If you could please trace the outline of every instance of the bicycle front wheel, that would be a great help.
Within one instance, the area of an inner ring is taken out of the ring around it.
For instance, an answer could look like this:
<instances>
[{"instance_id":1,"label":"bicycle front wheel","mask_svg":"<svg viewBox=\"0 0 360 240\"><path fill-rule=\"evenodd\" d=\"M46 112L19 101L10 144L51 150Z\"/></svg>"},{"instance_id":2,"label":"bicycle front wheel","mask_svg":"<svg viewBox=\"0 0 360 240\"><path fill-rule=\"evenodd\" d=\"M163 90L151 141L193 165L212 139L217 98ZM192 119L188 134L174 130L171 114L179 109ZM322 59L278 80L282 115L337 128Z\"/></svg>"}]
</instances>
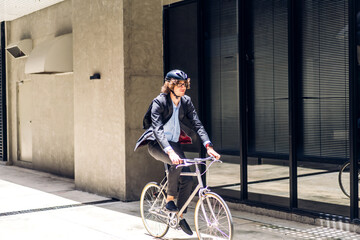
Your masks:
<instances>
[{"instance_id":1,"label":"bicycle front wheel","mask_svg":"<svg viewBox=\"0 0 360 240\"><path fill-rule=\"evenodd\" d=\"M165 205L166 199L165 195L158 184L153 182L147 184L144 188L141 195L140 202L140 208L142 220L145 227L149 234L153 236L158 238L164 236L167 232L169 228L167 221L167 217L162 211Z\"/></svg>"},{"instance_id":2,"label":"bicycle front wheel","mask_svg":"<svg viewBox=\"0 0 360 240\"><path fill-rule=\"evenodd\" d=\"M233 225L232 218L231 214L227 205L222 198L218 195L211 192L206 194L202 199L199 199L195 208L195 226L197 234L199 239L213 240L218 239L231 240L233 236Z\"/></svg>"}]
</instances>

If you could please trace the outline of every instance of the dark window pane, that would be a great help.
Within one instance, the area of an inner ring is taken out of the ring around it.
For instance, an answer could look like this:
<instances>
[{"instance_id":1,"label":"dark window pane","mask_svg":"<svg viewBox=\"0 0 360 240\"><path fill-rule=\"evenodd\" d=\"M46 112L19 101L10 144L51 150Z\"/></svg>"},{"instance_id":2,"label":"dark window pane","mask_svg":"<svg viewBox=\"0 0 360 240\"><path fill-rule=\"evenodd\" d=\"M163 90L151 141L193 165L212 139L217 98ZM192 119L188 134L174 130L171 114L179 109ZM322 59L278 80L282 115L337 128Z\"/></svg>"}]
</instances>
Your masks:
<instances>
[{"instance_id":1,"label":"dark window pane","mask_svg":"<svg viewBox=\"0 0 360 240\"><path fill-rule=\"evenodd\" d=\"M309 157L317 157L324 158L328 157L346 159L349 157L348 127L348 120L349 116L348 111L348 84L349 80L348 73L349 69L348 58L348 43L346 31L343 30L347 28L347 7L344 1L340 0L336 1L332 0L326 1L304 1L302 21L302 80L302 94L304 113L303 117L304 125L304 156Z\"/></svg>"},{"instance_id":2,"label":"dark window pane","mask_svg":"<svg viewBox=\"0 0 360 240\"><path fill-rule=\"evenodd\" d=\"M238 46L237 5L237 1L233 0L227 1L212 0L206 2L205 7L205 81L209 88L208 94L209 100L208 104L212 107L208 111L211 137L216 149L225 154L239 154L239 95L238 72Z\"/></svg>"},{"instance_id":3,"label":"dark window pane","mask_svg":"<svg viewBox=\"0 0 360 240\"><path fill-rule=\"evenodd\" d=\"M300 24L301 36L301 52L300 66L301 76L300 103L302 107L301 119L303 131L302 142L303 149L298 164L298 186L299 208L344 215L349 215L349 198L342 193L338 181L339 171L343 162L349 158L349 79L348 14L348 0L324 0L320 1L304 0L302 4ZM349 188L348 180L345 187Z\"/></svg>"},{"instance_id":4,"label":"dark window pane","mask_svg":"<svg viewBox=\"0 0 360 240\"><path fill-rule=\"evenodd\" d=\"M239 154L240 150L239 119L239 107L238 52L238 12L236 0L207 0L204 6L204 19L205 55L204 60L205 80L206 116L206 120L210 135L215 149L221 153L222 164L214 165L207 174L207 183L223 196L238 198L240 197L240 161Z\"/></svg>"},{"instance_id":5,"label":"dark window pane","mask_svg":"<svg viewBox=\"0 0 360 240\"><path fill-rule=\"evenodd\" d=\"M288 159L289 149L289 137L288 110L289 106L288 91L288 9L286 0L276 0L272 1L262 0L254 0L249 2L248 6L250 14L250 30L248 55L249 59L249 80L250 85L249 114L249 123L250 127L249 136L249 155L254 157L248 157L248 196L250 200L270 203L275 205L288 206L289 188L289 163Z\"/></svg>"},{"instance_id":6,"label":"dark window pane","mask_svg":"<svg viewBox=\"0 0 360 240\"><path fill-rule=\"evenodd\" d=\"M250 153L260 156L264 154L275 156L278 155L288 155L289 150L288 131L288 51L287 12L287 2L282 0L273 1L259 0L251 1L252 17L251 55L252 63L251 93L253 99L250 103L250 123L251 127L250 136Z\"/></svg>"}]
</instances>

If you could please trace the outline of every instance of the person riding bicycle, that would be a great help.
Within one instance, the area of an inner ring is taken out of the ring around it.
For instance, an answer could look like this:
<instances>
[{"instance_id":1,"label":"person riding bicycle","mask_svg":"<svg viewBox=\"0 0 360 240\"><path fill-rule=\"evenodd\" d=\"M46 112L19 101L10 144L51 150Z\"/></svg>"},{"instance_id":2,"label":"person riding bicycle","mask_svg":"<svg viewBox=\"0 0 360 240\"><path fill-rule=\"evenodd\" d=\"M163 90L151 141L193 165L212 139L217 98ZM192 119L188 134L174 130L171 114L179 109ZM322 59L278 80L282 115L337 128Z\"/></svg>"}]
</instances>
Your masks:
<instances>
[{"instance_id":1,"label":"person riding bicycle","mask_svg":"<svg viewBox=\"0 0 360 240\"><path fill-rule=\"evenodd\" d=\"M199 119L190 97L185 94L186 90L190 88L190 79L185 72L175 69L167 73L160 93L151 103L143 119L143 128L146 130L138 140L135 147L134 151L141 145L148 144L148 150L151 156L158 160L170 165L168 176L168 184L166 204L166 209L171 212L177 212L183 206L190 195L193 185L193 181L192 177L180 177L180 172L190 172L189 167L182 167L176 168L177 165L182 163L182 161L185 157L183 150L181 148L181 144L187 144L193 142L189 136L194 132L198 134L208 154L219 160L220 156L214 149L208 135ZM185 219L181 217L179 225L185 233L192 235L192 231ZM177 205L175 204L174 199L178 195ZM179 187L179 194L176 193Z\"/></svg>"}]
</instances>

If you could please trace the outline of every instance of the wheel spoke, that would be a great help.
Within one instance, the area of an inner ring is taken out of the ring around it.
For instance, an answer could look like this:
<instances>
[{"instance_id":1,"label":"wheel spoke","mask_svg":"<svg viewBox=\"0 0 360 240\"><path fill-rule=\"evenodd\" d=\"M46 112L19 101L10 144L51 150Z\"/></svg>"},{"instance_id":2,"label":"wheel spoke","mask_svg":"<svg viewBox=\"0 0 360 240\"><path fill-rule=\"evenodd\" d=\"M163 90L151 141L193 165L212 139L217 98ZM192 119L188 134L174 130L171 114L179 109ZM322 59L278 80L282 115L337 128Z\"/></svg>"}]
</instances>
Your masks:
<instances>
[{"instance_id":1,"label":"wheel spoke","mask_svg":"<svg viewBox=\"0 0 360 240\"><path fill-rule=\"evenodd\" d=\"M166 216L163 218L157 214L161 214L161 208L163 204L165 197L164 193L160 191L160 187L153 183L151 183L144 187L140 202L141 214L144 225L149 234L155 237L161 237L165 235L168 230L169 226L167 225ZM151 208L151 213L150 211Z\"/></svg>"},{"instance_id":2,"label":"wheel spoke","mask_svg":"<svg viewBox=\"0 0 360 240\"><path fill-rule=\"evenodd\" d=\"M199 201L196 207L195 212L195 224L196 230L199 236L203 239L232 239L232 223L231 216L225 203L221 198L211 193L207 193L201 204L201 201Z\"/></svg>"}]
</instances>

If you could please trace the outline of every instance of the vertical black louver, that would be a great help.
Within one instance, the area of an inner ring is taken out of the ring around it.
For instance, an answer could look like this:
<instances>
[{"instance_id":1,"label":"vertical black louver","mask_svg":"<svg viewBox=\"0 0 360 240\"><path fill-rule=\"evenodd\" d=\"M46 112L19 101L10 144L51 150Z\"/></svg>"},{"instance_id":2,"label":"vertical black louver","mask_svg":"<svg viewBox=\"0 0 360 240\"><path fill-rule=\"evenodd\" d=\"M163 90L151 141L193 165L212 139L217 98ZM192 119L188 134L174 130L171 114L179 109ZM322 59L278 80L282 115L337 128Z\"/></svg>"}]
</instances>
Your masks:
<instances>
[{"instance_id":1,"label":"vertical black louver","mask_svg":"<svg viewBox=\"0 0 360 240\"><path fill-rule=\"evenodd\" d=\"M208 120L210 123L210 129L211 137L216 149L222 153L233 155L239 155L239 91L238 68L238 49L237 0L231 0L224 1L216 0L208 0L204 5L205 50L205 81L208 88L207 95L208 111Z\"/></svg>"},{"instance_id":2,"label":"vertical black louver","mask_svg":"<svg viewBox=\"0 0 360 240\"><path fill-rule=\"evenodd\" d=\"M0 161L7 161L7 143L6 139L7 133L6 125L7 127L6 120L6 76L5 55L5 23L1 21L0 39L1 37L0 46Z\"/></svg>"},{"instance_id":3,"label":"vertical black louver","mask_svg":"<svg viewBox=\"0 0 360 240\"><path fill-rule=\"evenodd\" d=\"M250 124L251 128L249 138L250 146L249 153L260 155L274 156L279 155L288 155L289 151L288 131L289 127L288 120L288 30L288 13L286 0L276 0L272 1L264 0L255 0L250 2L250 8L252 12L252 17L250 30L251 34L250 47L248 51L248 60L250 63L250 89L251 93L250 110Z\"/></svg>"},{"instance_id":4,"label":"vertical black louver","mask_svg":"<svg viewBox=\"0 0 360 240\"><path fill-rule=\"evenodd\" d=\"M301 70L302 76L302 87L301 100L303 111L303 153L305 158L311 158L315 157L324 159L335 158L347 159L349 156L349 127L348 123L349 115L349 94L348 90L349 76L348 35L348 1L342 0L324 0L320 1L306 0L303 3L301 24L302 48Z\"/></svg>"}]
</instances>

